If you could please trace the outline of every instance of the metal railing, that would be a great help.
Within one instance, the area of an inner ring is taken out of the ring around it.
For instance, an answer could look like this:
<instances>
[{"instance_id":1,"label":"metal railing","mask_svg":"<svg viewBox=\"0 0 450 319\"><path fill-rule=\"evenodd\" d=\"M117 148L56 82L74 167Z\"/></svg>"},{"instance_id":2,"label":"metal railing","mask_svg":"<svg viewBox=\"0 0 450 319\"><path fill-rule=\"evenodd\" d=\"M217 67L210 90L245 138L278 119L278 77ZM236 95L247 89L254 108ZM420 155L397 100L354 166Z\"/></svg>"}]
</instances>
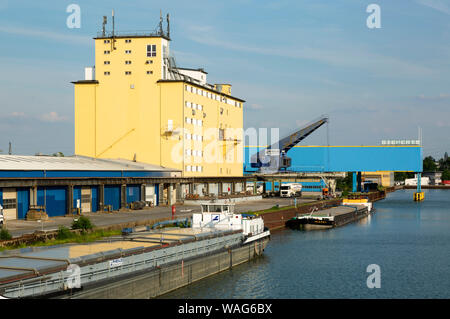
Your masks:
<instances>
[{"instance_id":1,"label":"metal railing","mask_svg":"<svg viewBox=\"0 0 450 319\"><path fill-rule=\"evenodd\" d=\"M160 31L160 30L155 29L153 30L147 30L127 31L114 31L114 33L111 31L105 31L105 33L101 32L103 31L97 32L97 37L100 38L110 38L114 36L118 37L135 36L163 36L168 37L166 33Z\"/></svg>"}]
</instances>

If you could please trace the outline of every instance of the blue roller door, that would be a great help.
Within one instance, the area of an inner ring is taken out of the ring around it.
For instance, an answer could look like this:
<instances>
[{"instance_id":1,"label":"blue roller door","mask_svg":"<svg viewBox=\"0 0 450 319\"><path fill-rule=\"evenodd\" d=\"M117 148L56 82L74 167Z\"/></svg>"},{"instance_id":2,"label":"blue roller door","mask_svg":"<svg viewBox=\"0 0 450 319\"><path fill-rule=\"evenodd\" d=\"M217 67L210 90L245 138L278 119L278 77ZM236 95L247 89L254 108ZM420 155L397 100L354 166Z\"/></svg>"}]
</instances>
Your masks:
<instances>
[{"instance_id":1,"label":"blue roller door","mask_svg":"<svg viewBox=\"0 0 450 319\"><path fill-rule=\"evenodd\" d=\"M112 205L113 210L118 210L120 207L120 199L121 201L120 192L121 186L105 185L104 188L104 199L105 205Z\"/></svg>"},{"instance_id":2,"label":"blue roller door","mask_svg":"<svg viewBox=\"0 0 450 319\"><path fill-rule=\"evenodd\" d=\"M97 212L98 208L98 187L92 187L91 190L91 212Z\"/></svg>"},{"instance_id":3,"label":"blue roller door","mask_svg":"<svg viewBox=\"0 0 450 319\"><path fill-rule=\"evenodd\" d=\"M79 205L81 209L81 186L75 186L73 189L73 208L77 208L77 200L79 200Z\"/></svg>"},{"instance_id":4,"label":"blue roller door","mask_svg":"<svg viewBox=\"0 0 450 319\"><path fill-rule=\"evenodd\" d=\"M0 205L4 206L3 205L3 191L0 187Z\"/></svg>"},{"instance_id":5,"label":"blue roller door","mask_svg":"<svg viewBox=\"0 0 450 319\"><path fill-rule=\"evenodd\" d=\"M38 188L38 205L45 206L46 208L46 212L49 217L59 216L63 216L66 214L67 204L67 191L66 187L49 187L47 188Z\"/></svg>"},{"instance_id":6,"label":"blue roller door","mask_svg":"<svg viewBox=\"0 0 450 319\"><path fill-rule=\"evenodd\" d=\"M28 211L29 210L30 192L28 188L18 188L17 191L17 218L20 219L25 219Z\"/></svg>"},{"instance_id":7,"label":"blue roller door","mask_svg":"<svg viewBox=\"0 0 450 319\"><path fill-rule=\"evenodd\" d=\"M140 201L141 197L141 186L139 185L127 185L127 203L131 203L133 202Z\"/></svg>"}]
</instances>

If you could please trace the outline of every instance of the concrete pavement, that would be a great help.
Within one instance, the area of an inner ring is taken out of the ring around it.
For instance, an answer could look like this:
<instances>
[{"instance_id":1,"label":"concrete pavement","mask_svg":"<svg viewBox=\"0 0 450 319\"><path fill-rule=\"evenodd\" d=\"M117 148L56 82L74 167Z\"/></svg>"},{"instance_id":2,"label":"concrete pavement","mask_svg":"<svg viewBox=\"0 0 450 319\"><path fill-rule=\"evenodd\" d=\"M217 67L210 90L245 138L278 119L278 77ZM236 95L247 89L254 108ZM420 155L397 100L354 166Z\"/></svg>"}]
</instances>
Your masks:
<instances>
[{"instance_id":1,"label":"concrete pavement","mask_svg":"<svg viewBox=\"0 0 450 319\"><path fill-rule=\"evenodd\" d=\"M141 221L155 221L167 218L171 218L171 206L158 206L156 207L148 208L141 210L135 210L106 213L108 212L85 213L83 215L89 217L92 223L96 226L110 226L125 223L129 223ZM36 221L16 220L7 221L6 227L13 237L18 237L22 235L31 233L42 230L48 231L57 230L59 226L64 226L70 228L73 221L77 216L69 217L51 217L49 220L41 222ZM283 206L289 206L294 204L293 199L274 197L276 198L266 198L261 200L238 203L235 204L235 212L243 213L256 211L270 208L276 205ZM176 205L176 213L175 218L181 218L190 217L195 212L200 212L200 205ZM297 198L298 203L310 202L312 199Z\"/></svg>"}]
</instances>

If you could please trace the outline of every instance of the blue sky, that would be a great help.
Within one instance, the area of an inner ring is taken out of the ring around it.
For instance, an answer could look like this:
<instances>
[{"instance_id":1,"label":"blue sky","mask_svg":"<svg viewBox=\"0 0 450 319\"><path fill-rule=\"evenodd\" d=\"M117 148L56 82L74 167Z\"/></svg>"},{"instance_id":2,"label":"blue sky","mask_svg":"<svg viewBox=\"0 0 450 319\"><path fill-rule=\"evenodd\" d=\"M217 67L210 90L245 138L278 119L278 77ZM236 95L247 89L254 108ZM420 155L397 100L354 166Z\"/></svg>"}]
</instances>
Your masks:
<instances>
[{"instance_id":1,"label":"blue sky","mask_svg":"<svg viewBox=\"0 0 450 319\"><path fill-rule=\"evenodd\" d=\"M322 114L330 115L329 137L331 145L379 145L382 139L412 139L417 137L418 126L423 128L424 154L441 157L445 151L450 151L450 0L385 0L381 1L343 0L274 1L252 0L219 2L215 1L42 1L0 0L0 150L8 152L8 142L12 140L14 153L25 154L62 152L68 155L73 154L73 86L70 81L82 79L84 67L94 64L94 49L92 37L101 29L102 15L111 15L111 9L115 10L117 31L153 30L158 24L160 10L171 15L171 49L179 65L186 67L203 67L208 73L208 83L232 83L233 94L246 100L244 116L245 127L279 127L282 135ZM66 7L73 2L81 7L81 29L68 29ZM381 29L368 29L366 7L373 2L381 7ZM327 144L326 129L320 129L302 144Z\"/></svg>"}]
</instances>

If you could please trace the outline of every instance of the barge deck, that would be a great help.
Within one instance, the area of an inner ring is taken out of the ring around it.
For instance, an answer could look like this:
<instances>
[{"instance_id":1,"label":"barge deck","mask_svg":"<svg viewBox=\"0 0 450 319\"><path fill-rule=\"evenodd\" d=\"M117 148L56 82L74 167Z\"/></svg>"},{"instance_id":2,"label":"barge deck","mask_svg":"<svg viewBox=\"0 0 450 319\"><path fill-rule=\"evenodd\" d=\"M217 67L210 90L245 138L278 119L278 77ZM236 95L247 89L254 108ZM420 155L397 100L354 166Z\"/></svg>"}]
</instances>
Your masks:
<instances>
[{"instance_id":1,"label":"barge deck","mask_svg":"<svg viewBox=\"0 0 450 319\"><path fill-rule=\"evenodd\" d=\"M294 217L286 222L286 226L295 229L305 230L326 229L342 226L348 223L358 220L367 216L370 212L369 208L365 205L359 205L355 204L354 206L345 205L333 207L312 213Z\"/></svg>"}]
</instances>

